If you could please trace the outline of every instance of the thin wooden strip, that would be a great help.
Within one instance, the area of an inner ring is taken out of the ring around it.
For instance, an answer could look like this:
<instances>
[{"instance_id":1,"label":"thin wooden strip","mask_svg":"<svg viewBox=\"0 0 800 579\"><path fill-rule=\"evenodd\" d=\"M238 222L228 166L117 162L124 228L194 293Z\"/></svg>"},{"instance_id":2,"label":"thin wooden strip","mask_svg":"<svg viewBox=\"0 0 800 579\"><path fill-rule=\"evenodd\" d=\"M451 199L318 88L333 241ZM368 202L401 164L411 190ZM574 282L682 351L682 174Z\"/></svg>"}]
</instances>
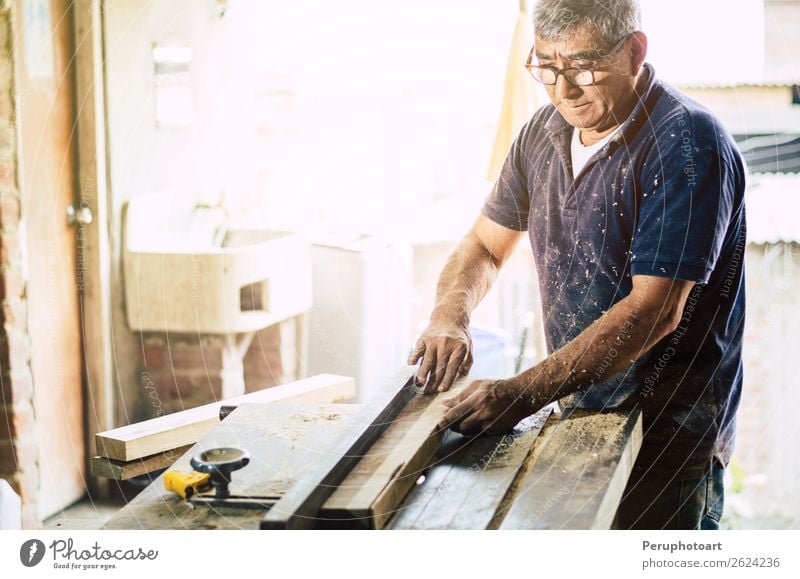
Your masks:
<instances>
[{"instance_id":1,"label":"thin wooden strip","mask_svg":"<svg viewBox=\"0 0 800 579\"><path fill-rule=\"evenodd\" d=\"M388 383L373 400L368 403L362 416L362 421L341 434L334 449L325 455L313 454L301 448L292 459L298 464L306 465L313 462L314 467L308 474L297 480L282 498L266 513L261 523L261 529L293 529L312 528L317 524L320 512L325 502L357 463L404 408L418 393L413 379L417 368L407 367Z\"/></svg>"},{"instance_id":2,"label":"thin wooden strip","mask_svg":"<svg viewBox=\"0 0 800 579\"><path fill-rule=\"evenodd\" d=\"M408 530L418 528L415 524L431 503L448 500L447 487L443 484L449 473L454 468L452 464L439 462L426 473L422 483L413 487L399 506L385 528L396 530ZM440 450L447 447L451 447L453 440L461 436L454 433L447 433L443 445Z\"/></svg>"},{"instance_id":3,"label":"thin wooden strip","mask_svg":"<svg viewBox=\"0 0 800 579\"><path fill-rule=\"evenodd\" d=\"M390 524L392 529L484 529L488 527L518 472L525 462L537 437L552 412L550 407L523 421L509 435L468 438L450 434L437 455L437 462L433 465L422 484L413 489Z\"/></svg>"},{"instance_id":4,"label":"thin wooden strip","mask_svg":"<svg viewBox=\"0 0 800 579\"><path fill-rule=\"evenodd\" d=\"M536 459L540 453L542 447L551 432L560 419L561 414L556 407L553 413L549 416L539 435L535 440L531 448L529 457L517 472L503 499L500 504L496 509L492 519L488 524L487 529L492 530L498 530L500 526L517 495L522 482L536 463Z\"/></svg>"},{"instance_id":5,"label":"thin wooden strip","mask_svg":"<svg viewBox=\"0 0 800 579\"><path fill-rule=\"evenodd\" d=\"M629 412L615 412L593 413L586 411L576 411L562 418L544 444L533 468L526 477L500 529L586 529L609 528L642 441L641 411L637 409Z\"/></svg>"},{"instance_id":6,"label":"thin wooden strip","mask_svg":"<svg viewBox=\"0 0 800 579\"><path fill-rule=\"evenodd\" d=\"M469 487L461 507L446 527L450 529L488 529L497 510L510 490L519 472L530 457L535 444L553 411L552 407L547 407L522 423L519 431L503 437L486 463L482 464L483 457L475 463L469 477L465 477L464 483Z\"/></svg>"},{"instance_id":7,"label":"thin wooden strip","mask_svg":"<svg viewBox=\"0 0 800 579\"><path fill-rule=\"evenodd\" d=\"M436 424L446 410L443 400L456 393L471 381L468 377L458 382L450 392L429 396L419 396L411 400L403 411L402 416L389 427L364 456L326 502L320 514L321 518L359 521L360 526L376 529L383 528L401 501L427 467L441 444L444 433Z\"/></svg>"},{"instance_id":8,"label":"thin wooden strip","mask_svg":"<svg viewBox=\"0 0 800 579\"><path fill-rule=\"evenodd\" d=\"M107 458L127 462L195 443L219 422L219 410L222 405L235 405L247 403L266 403L275 402L320 404L338 402L354 397L356 392L354 378L327 374L316 376L191 409L167 415L97 434L96 439L98 454Z\"/></svg>"},{"instance_id":9,"label":"thin wooden strip","mask_svg":"<svg viewBox=\"0 0 800 579\"><path fill-rule=\"evenodd\" d=\"M396 511L398 506L409 491L423 473L440 445L442 436L437 435L427 438L419 448L414 457L403 465L392 482L387 485L369 508L369 514L372 520L372 528L377 529L383 529Z\"/></svg>"},{"instance_id":10,"label":"thin wooden strip","mask_svg":"<svg viewBox=\"0 0 800 579\"><path fill-rule=\"evenodd\" d=\"M432 480L437 481L438 488L434 496L430 498L425 506L413 521L409 518L403 519L403 513L398 513L398 521L393 525L393 529L446 529L462 507L469 488L468 481L473 471L480 460L491 457L505 436L481 437L470 440L459 436L454 436L441 448L446 457L443 462L447 462L447 472L443 477L427 478L420 486L432 485ZM432 475L441 467L437 463L431 470Z\"/></svg>"},{"instance_id":11,"label":"thin wooden strip","mask_svg":"<svg viewBox=\"0 0 800 579\"><path fill-rule=\"evenodd\" d=\"M107 478L117 480L127 480L139 476L152 473L169 467L189 449L191 444L172 450L128 462L123 462L99 456L92 457L90 464L92 474L97 477Z\"/></svg>"}]
</instances>

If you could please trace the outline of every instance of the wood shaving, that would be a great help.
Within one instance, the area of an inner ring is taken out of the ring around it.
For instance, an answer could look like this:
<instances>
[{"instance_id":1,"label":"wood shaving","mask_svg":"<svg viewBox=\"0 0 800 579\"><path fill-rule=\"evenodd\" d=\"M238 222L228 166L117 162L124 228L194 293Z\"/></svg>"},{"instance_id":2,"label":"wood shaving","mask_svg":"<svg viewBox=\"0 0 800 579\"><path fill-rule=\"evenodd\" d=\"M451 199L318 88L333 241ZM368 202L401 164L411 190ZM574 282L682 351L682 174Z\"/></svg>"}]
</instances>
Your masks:
<instances>
[{"instance_id":1,"label":"wood shaving","mask_svg":"<svg viewBox=\"0 0 800 579\"><path fill-rule=\"evenodd\" d=\"M341 417L341 414L334 412L326 412L323 411L319 412L303 412L292 415L289 419L295 420L299 420L303 422L313 422L319 420L335 421Z\"/></svg>"}]
</instances>

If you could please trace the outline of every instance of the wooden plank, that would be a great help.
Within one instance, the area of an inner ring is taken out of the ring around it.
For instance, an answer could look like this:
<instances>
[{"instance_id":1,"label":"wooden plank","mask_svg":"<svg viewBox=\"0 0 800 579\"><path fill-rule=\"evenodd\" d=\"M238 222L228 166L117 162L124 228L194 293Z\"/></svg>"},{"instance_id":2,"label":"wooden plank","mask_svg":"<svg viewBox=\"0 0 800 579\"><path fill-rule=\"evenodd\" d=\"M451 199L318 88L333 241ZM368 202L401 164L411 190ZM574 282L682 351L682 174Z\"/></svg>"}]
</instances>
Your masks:
<instances>
[{"instance_id":1,"label":"wooden plank","mask_svg":"<svg viewBox=\"0 0 800 579\"><path fill-rule=\"evenodd\" d=\"M292 459L295 465L314 465L308 474L297 480L280 500L266 513L260 525L261 529L294 529L313 528L318 522L320 511L326 501L357 463L407 405L418 393L414 378L417 371L415 367L406 367L392 378L366 406L359 423L341 433L332 451L321 455L316 449L299 448Z\"/></svg>"},{"instance_id":2,"label":"wooden plank","mask_svg":"<svg viewBox=\"0 0 800 579\"><path fill-rule=\"evenodd\" d=\"M390 524L391 529L485 529L489 527L505 497L531 453L535 442L552 413L550 406L519 423L512 433L500 436L466 437L453 433L449 433L424 481L413 489L396 513Z\"/></svg>"},{"instance_id":3,"label":"wooden plank","mask_svg":"<svg viewBox=\"0 0 800 579\"><path fill-rule=\"evenodd\" d=\"M219 410L222 405L236 405L244 403L290 402L295 403L331 403L355 397L355 384L353 378L327 374L322 374L313 377L164 416L97 434L97 455L124 462L128 462L194 443L211 430L219 421Z\"/></svg>"},{"instance_id":4,"label":"wooden plank","mask_svg":"<svg viewBox=\"0 0 800 579\"><path fill-rule=\"evenodd\" d=\"M450 392L428 396L417 396L408 403L401 416L389 426L384 434L378 439L326 502L320 514L320 518L346 526L352 525L372 529L383 528L409 490L428 466L441 444L445 432L436 425L447 409L442 400L453 395L470 383L472 379L468 377L459 380Z\"/></svg>"},{"instance_id":5,"label":"wooden plank","mask_svg":"<svg viewBox=\"0 0 800 579\"><path fill-rule=\"evenodd\" d=\"M191 448L191 444L179 448L128 462L119 461L100 456L96 456L91 459L91 471L94 476L118 480L126 480L146 474L153 473L171 466L178 458Z\"/></svg>"},{"instance_id":6,"label":"wooden plank","mask_svg":"<svg viewBox=\"0 0 800 579\"><path fill-rule=\"evenodd\" d=\"M252 459L248 466L233 473L232 494L254 496L282 495L299 479L303 479L314 469L317 459L333 451L340 433L359 423L363 406L353 404L309 405L285 404L245 404L240 406L175 462L173 469L185 472L191 472L190 459L197 453L211 448L230 446L242 448L250 452ZM257 529L264 514L263 510L236 507L192 504L164 490L163 475L158 478L108 521L105 527L111 529ZM305 449L317 458L301 463L294 460L300 449Z\"/></svg>"},{"instance_id":7,"label":"wooden plank","mask_svg":"<svg viewBox=\"0 0 800 579\"><path fill-rule=\"evenodd\" d=\"M520 488L501 525L500 529L606 529L610 527L642 441L642 424L641 411L636 409L629 412L601 412L575 411L563 417L544 444L534 466L522 482Z\"/></svg>"},{"instance_id":8,"label":"wooden plank","mask_svg":"<svg viewBox=\"0 0 800 579\"><path fill-rule=\"evenodd\" d=\"M523 464L516 474L514 479L507 491L505 496L495 511L494 515L487 528L491 530L498 530L504 518L517 495L522 482L535 464L537 458L541 452L541 448L546 441L561 417L557 402L553 404L554 409L552 414L548 418L538 437L534 441L529 457Z\"/></svg>"},{"instance_id":9,"label":"wooden plank","mask_svg":"<svg viewBox=\"0 0 800 579\"><path fill-rule=\"evenodd\" d=\"M87 396L85 402L87 427L86 440L88 456L96 455L95 434L113 427L113 399L114 385L112 368L111 307L111 253L109 236L108 177L106 161L105 90L103 46L102 0L76 0L71 11L74 30L75 108L75 137L77 144L77 177L81 197L74 200L82 207L88 207L93 213L92 223L78 226L78 286L82 321L83 359L85 366Z\"/></svg>"}]
</instances>

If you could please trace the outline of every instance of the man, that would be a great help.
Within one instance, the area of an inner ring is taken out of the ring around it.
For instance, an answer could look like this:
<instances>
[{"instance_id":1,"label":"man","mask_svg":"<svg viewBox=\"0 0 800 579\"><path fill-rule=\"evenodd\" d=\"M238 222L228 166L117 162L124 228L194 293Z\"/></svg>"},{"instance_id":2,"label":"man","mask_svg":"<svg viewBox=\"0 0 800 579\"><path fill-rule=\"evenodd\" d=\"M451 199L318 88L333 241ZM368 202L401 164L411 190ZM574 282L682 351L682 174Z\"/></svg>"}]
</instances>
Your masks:
<instances>
[{"instance_id":1,"label":"man","mask_svg":"<svg viewBox=\"0 0 800 579\"><path fill-rule=\"evenodd\" d=\"M535 42L528 64L529 71L546 87L551 103L536 112L513 143L501 173L476 222L448 261L439 280L436 303L429 325L411 353L411 365L421 361L417 379L429 392L447 390L458 376L467 374L472 362L469 318L524 232L528 233L538 273L550 357L509 380L477 380L446 402L450 408L441 424L466 434L507 432L521 419L559 398L563 406L593 409L642 408L645 437L614 523L619 528L718 528L722 509L722 475L731 456L742 378L741 350L744 315L743 251L745 240L744 167L732 139L708 110L658 79L646 59L647 39L640 28L640 12L636 0L541 0L534 12ZM712 66L700 54L692 66Z\"/></svg>"}]
</instances>

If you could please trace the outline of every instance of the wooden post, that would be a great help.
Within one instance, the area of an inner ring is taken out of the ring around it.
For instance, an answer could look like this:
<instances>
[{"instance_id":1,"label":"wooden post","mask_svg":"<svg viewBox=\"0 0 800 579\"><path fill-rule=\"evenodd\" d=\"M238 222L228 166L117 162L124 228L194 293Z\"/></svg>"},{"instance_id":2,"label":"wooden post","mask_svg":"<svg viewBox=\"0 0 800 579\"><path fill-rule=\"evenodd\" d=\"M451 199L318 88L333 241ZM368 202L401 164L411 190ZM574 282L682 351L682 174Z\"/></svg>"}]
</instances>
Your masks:
<instances>
[{"instance_id":1,"label":"wooden post","mask_svg":"<svg viewBox=\"0 0 800 579\"><path fill-rule=\"evenodd\" d=\"M110 265L107 161L106 157L105 94L102 19L102 0L75 0L72 9L75 36L74 57L75 67L77 158L79 189L78 206L92 211L92 222L78 225L78 288L81 294L80 301L85 373L85 399L87 422L87 457L95 455L94 441L96 433L107 430L113 426L113 417L110 288ZM95 480L89 483L96 491Z\"/></svg>"}]
</instances>

